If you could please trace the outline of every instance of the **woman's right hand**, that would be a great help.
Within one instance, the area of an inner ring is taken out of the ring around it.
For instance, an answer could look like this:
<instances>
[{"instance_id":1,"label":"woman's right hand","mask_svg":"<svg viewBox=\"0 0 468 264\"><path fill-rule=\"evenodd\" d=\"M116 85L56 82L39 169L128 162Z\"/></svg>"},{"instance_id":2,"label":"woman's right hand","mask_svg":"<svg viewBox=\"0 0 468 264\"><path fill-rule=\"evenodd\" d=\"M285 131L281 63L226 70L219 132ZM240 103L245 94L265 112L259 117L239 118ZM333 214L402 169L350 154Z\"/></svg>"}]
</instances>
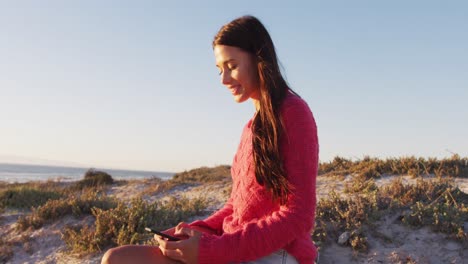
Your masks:
<instances>
[{"instance_id":1,"label":"woman's right hand","mask_svg":"<svg viewBox=\"0 0 468 264\"><path fill-rule=\"evenodd\" d=\"M181 222L175 227L173 227L168 229L164 231L161 231L164 233L173 236L178 237L182 239L184 239L188 238L188 236L182 235L175 235L175 233L177 228L180 229L183 227L190 227L187 223L183 222Z\"/></svg>"},{"instance_id":2,"label":"woman's right hand","mask_svg":"<svg viewBox=\"0 0 468 264\"><path fill-rule=\"evenodd\" d=\"M174 236L175 232L175 227L173 227L163 231L162 232L169 235Z\"/></svg>"},{"instance_id":3,"label":"woman's right hand","mask_svg":"<svg viewBox=\"0 0 468 264\"><path fill-rule=\"evenodd\" d=\"M182 223L176 227L176 234L179 236L183 236L187 237L187 239L176 241L169 241L155 234L155 238L157 241L162 254L167 257L181 262L186 263L194 264L198 263L199 243L202 234L201 232L191 228L189 225Z\"/></svg>"}]
</instances>

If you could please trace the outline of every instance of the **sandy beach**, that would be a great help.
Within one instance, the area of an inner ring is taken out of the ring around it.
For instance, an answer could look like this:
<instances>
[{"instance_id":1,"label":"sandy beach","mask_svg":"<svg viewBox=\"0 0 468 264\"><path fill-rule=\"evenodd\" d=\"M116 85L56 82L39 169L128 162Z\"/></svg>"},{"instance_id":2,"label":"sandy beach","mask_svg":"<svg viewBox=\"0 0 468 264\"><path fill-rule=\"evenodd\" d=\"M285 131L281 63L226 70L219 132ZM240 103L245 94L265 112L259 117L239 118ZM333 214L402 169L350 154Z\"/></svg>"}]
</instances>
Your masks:
<instances>
[{"instance_id":1,"label":"sandy beach","mask_svg":"<svg viewBox=\"0 0 468 264\"><path fill-rule=\"evenodd\" d=\"M320 264L349 263L467 263L468 255L468 248L460 242L449 238L446 234L433 232L429 227L414 228L403 225L398 221L399 215L397 214L377 221L374 226L375 232L371 232L368 238L369 249L367 253L356 253L348 246L342 246L335 242L320 245ZM19 217L29 213L29 210L6 209L1 216L0 235L7 244L12 246L13 256L5 263L99 263L104 251L92 254L84 255L70 254L62 238L62 231L66 225L87 224L92 225L94 221L92 214L78 218L71 216L63 217L52 223L35 230L19 231L15 228ZM189 221L202 218L223 206L229 195L230 189L230 181L220 181L192 186L188 185L177 186L169 191L156 195L148 195L147 189L160 183L152 180L133 180L123 184L113 184L106 187L105 191L108 196L125 201L140 197L147 201L163 200L172 197L185 197L191 199L197 197L204 197L208 204L204 214L185 221ZM341 195L347 196L343 191L346 182L351 181L351 176L342 177L332 176L320 176L317 180L317 191L318 199L325 199L331 191L335 190ZM468 178L456 178L455 183L463 192L468 193ZM389 183L398 176L385 176L375 181L378 186L383 186ZM409 176L402 176L402 181L406 184L414 184L416 180ZM391 242L384 238L391 237Z\"/></svg>"}]
</instances>

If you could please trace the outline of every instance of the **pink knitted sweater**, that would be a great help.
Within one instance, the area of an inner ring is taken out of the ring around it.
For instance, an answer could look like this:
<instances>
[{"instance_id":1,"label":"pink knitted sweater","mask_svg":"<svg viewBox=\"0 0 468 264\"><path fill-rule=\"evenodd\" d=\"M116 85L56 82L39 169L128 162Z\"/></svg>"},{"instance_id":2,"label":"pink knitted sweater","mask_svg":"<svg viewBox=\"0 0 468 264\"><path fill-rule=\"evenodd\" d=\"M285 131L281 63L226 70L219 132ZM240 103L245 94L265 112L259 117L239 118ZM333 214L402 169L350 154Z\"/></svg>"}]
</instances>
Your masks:
<instances>
[{"instance_id":1,"label":"pink knitted sweater","mask_svg":"<svg viewBox=\"0 0 468 264\"><path fill-rule=\"evenodd\" d=\"M288 197L288 202L284 205L280 205L272 200L270 195L265 188L256 182L253 163L251 126L253 118L245 125L237 152L234 158L231 170L233 185L231 195L224 207L203 221L196 221L190 224L195 228L199 227L213 231L203 234L200 240L199 263L232 263L256 260L280 249L284 249L301 263L314 263L317 253L316 249L311 239L311 231L314 225L316 202L316 178L318 166L318 141L316 124L312 114L306 102L289 92L281 108L281 115L284 122L285 130L280 143L280 149L284 162L284 167L289 181L294 189Z\"/></svg>"}]
</instances>

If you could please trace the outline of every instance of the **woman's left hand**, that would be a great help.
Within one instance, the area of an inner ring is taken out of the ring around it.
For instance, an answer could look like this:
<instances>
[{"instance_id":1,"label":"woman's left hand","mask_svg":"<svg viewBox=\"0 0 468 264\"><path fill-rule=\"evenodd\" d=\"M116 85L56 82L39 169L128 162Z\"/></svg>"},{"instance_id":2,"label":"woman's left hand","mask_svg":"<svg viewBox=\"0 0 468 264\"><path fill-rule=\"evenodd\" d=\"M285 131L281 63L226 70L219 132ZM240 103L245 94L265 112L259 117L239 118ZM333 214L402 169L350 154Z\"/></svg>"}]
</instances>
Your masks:
<instances>
[{"instance_id":1,"label":"woman's left hand","mask_svg":"<svg viewBox=\"0 0 468 264\"><path fill-rule=\"evenodd\" d=\"M175 230L175 235L187 235L189 238L185 240L175 241L168 241L157 235L154 236L157 241L158 241L161 252L166 256L170 258L184 263L197 264L198 262L199 241L202 233L189 227L185 224L179 224Z\"/></svg>"}]
</instances>

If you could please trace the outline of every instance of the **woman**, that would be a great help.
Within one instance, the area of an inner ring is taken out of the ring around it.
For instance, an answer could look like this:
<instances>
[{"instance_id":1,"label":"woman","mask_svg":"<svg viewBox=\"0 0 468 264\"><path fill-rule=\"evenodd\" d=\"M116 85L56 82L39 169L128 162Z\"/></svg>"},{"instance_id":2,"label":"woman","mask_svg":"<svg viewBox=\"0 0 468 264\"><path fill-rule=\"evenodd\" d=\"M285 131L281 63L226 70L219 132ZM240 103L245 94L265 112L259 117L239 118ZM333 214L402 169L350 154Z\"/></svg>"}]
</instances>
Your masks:
<instances>
[{"instance_id":1,"label":"woman","mask_svg":"<svg viewBox=\"0 0 468 264\"><path fill-rule=\"evenodd\" d=\"M317 130L313 116L307 104L288 87L280 72L274 45L266 29L259 20L251 16L243 16L223 26L214 38L213 47L216 62L222 82L232 94L236 102L240 103L252 99L256 110L254 116L245 125L237 152L234 158L231 171L233 182L232 194L224 207L203 221L196 221L190 224L182 223L166 232L171 235L184 237L182 241L170 242L156 235L155 239L159 242L160 247L126 246L112 249L105 254L102 263L180 263L176 261L187 263L314 263L318 252L311 239L311 234L315 216L316 195L315 188L318 163L318 145Z\"/></svg>"}]
</instances>

